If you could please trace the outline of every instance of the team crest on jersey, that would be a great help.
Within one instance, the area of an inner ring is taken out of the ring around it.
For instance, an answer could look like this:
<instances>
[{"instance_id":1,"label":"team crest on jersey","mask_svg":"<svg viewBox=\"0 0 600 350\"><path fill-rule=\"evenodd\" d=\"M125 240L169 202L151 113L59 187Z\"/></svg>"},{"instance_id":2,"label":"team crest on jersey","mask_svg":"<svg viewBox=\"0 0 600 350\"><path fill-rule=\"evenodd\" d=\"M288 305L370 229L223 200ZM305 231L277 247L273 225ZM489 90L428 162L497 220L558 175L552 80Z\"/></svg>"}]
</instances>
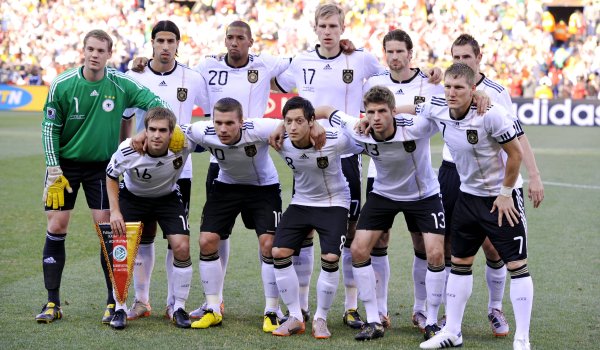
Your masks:
<instances>
[{"instance_id":1,"label":"team crest on jersey","mask_svg":"<svg viewBox=\"0 0 600 350\"><path fill-rule=\"evenodd\" d=\"M426 98L423 96L414 96L414 104L416 105L422 103L426 101Z\"/></svg>"},{"instance_id":2,"label":"team crest on jersey","mask_svg":"<svg viewBox=\"0 0 600 350\"><path fill-rule=\"evenodd\" d=\"M324 169L328 167L329 163L328 161L328 157L326 156L324 157L318 157L317 160L317 165L320 169Z\"/></svg>"},{"instance_id":3,"label":"team crest on jersey","mask_svg":"<svg viewBox=\"0 0 600 350\"><path fill-rule=\"evenodd\" d=\"M255 145L249 145L244 147L245 152L248 157L253 157L257 154L257 150Z\"/></svg>"},{"instance_id":4,"label":"team crest on jersey","mask_svg":"<svg viewBox=\"0 0 600 350\"><path fill-rule=\"evenodd\" d=\"M56 115L56 110L54 108L48 107L47 107L46 111L46 115L48 119L55 119Z\"/></svg>"},{"instance_id":5,"label":"team crest on jersey","mask_svg":"<svg viewBox=\"0 0 600 350\"><path fill-rule=\"evenodd\" d=\"M180 169L183 164L183 160L182 156L178 157L177 157L173 162L174 169Z\"/></svg>"},{"instance_id":6,"label":"team crest on jersey","mask_svg":"<svg viewBox=\"0 0 600 350\"><path fill-rule=\"evenodd\" d=\"M406 152L411 153L415 151L416 149L416 144L414 140L412 141L404 141L403 144L404 148Z\"/></svg>"},{"instance_id":7,"label":"team crest on jersey","mask_svg":"<svg viewBox=\"0 0 600 350\"><path fill-rule=\"evenodd\" d=\"M189 89L181 87L183 88L177 88L177 99L181 102L182 102L186 101L188 92L188 90Z\"/></svg>"},{"instance_id":8,"label":"team crest on jersey","mask_svg":"<svg viewBox=\"0 0 600 350\"><path fill-rule=\"evenodd\" d=\"M111 99L105 99L102 104L102 107L105 112L111 112L114 108L114 101Z\"/></svg>"},{"instance_id":9,"label":"team crest on jersey","mask_svg":"<svg viewBox=\"0 0 600 350\"><path fill-rule=\"evenodd\" d=\"M353 79L353 70L351 69L344 69L343 72L343 77L342 75L343 81L344 83L348 84L352 83Z\"/></svg>"},{"instance_id":10,"label":"team crest on jersey","mask_svg":"<svg viewBox=\"0 0 600 350\"><path fill-rule=\"evenodd\" d=\"M471 130L466 130L467 135L467 139L470 144L477 144L478 142L478 135L477 130L475 130L469 129Z\"/></svg>"},{"instance_id":11,"label":"team crest on jersey","mask_svg":"<svg viewBox=\"0 0 600 350\"><path fill-rule=\"evenodd\" d=\"M247 77L248 81L251 83L255 83L258 81L258 77L259 71L257 70L248 70Z\"/></svg>"}]
</instances>

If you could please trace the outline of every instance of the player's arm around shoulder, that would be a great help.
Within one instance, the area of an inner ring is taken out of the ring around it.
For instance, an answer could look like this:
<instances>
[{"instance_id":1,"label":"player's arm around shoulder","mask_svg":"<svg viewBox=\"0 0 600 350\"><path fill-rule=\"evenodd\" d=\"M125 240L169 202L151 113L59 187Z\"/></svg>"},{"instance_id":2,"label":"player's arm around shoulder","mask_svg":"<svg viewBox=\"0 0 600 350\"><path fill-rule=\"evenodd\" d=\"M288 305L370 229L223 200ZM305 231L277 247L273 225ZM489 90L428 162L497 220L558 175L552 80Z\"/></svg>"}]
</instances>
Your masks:
<instances>
[{"instance_id":1,"label":"player's arm around shoulder","mask_svg":"<svg viewBox=\"0 0 600 350\"><path fill-rule=\"evenodd\" d=\"M110 76L121 89L124 93L127 99L127 103L125 107L136 107L146 111L151 108L156 107L161 107L170 108L167 102L155 94L149 89L127 74L112 70Z\"/></svg>"}]
</instances>

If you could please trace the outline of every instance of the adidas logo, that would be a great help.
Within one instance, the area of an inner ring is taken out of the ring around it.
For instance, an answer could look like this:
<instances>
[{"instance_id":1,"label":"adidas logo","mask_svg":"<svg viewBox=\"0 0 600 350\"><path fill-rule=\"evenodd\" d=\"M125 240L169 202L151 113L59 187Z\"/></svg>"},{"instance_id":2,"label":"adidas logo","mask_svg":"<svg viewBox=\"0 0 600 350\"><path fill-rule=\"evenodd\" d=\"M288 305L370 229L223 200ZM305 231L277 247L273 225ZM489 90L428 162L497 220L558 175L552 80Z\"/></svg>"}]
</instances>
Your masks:
<instances>
[{"instance_id":1,"label":"adidas logo","mask_svg":"<svg viewBox=\"0 0 600 350\"><path fill-rule=\"evenodd\" d=\"M404 93L402 89L400 89L396 91L396 94L400 95L404 95Z\"/></svg>"},{"instance_id":2,"label":"adidas logo","mask_svg":"<svg viewBox=\"0 0 600 350\"><path fill-rule=\"evenodd\" d=\"M90 97L94 97L99 95L97 91L95 89L90 95Z\"/></svg>"},{"instance_id":3,"label":"adidas logo","mask_svg":"<svg viewBox=\"0 0 600 350\"><path fill-rule=\"evenodd\" d=\"M52 257L48 257L44 259L43 262L47 264L55 264L56 262L56 260Z\"/></svg>"},{"instance_id":4,"label":"adidas logo","mask_svg":"<svg viewBox=\"0 0 600 350\"><path fill-rule=\"evenodd\" d=\"M309 157L305 154L301 154L303 155L299 158L302 159L309 159Z\"/></svg>"},{"instance_id":5,"label":"adidas logo","mask_svg":"<svg viewBox=\"0 0 600 350\"><path fill-rule=\"evenodd\" d=\"M332 68L329 64L326 64L325 68L324 66L324 70L332 70Z\"/></svg>"},{"instance_id":6,"label":"adidas logo","mask_svg":"<svg viewBox=\"0 0 600 350\"><path fill-rule=\"evenodd\" d=\"M159 87L163 86L167 86L166 82L163 80L159 85Z\"/></svg>"},{"instance_id":7,"label":"adidas logo","mask_svg":"<svg viewBox=\"0 0 600 350\"><path fill-rule=\"evenodd\" d=\"M164 162L163 164L160 160L156 165L156 167L158 167L164 165Z\"/></svg>"}]
</instances>

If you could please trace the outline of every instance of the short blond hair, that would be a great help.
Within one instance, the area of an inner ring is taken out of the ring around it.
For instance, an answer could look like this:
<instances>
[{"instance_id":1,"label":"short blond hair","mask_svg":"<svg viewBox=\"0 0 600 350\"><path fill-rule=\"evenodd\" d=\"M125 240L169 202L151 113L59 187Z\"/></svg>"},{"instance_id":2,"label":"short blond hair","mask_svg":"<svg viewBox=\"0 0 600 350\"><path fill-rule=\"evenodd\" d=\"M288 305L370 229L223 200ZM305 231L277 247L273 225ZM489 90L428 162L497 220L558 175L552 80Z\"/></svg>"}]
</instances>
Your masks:
<instances>
[{"instance_id":1,"label":"short blond hair","mask_svg":"<svg viewBox=\"0 0 600 350\"><path fill-rule=\"evenodd\" d=\"M328 3L319 5L315 13L315 25L318 25L318 20L321 18L326 18L335 15L339 16L340 25L343 26L344 24L344 20L345 16L344 11L340 6L334 3Z\"/></svg>"}]
</instances>

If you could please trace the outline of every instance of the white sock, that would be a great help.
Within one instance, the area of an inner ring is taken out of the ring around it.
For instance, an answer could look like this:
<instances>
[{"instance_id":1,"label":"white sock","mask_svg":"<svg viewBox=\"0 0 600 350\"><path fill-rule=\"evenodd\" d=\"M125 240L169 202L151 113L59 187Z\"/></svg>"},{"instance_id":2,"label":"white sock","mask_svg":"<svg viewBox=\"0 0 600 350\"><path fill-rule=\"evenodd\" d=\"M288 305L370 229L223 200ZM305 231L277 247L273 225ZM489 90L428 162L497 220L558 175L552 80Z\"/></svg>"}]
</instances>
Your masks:
<instances>
[{"instance_id":1,"label":"white sock","mask_svg":"<svg viewBox=\"0 0 600 350\"><path fill-rule=\"evenodd\" d=\"M472 274L468 275L459 275L451 273L448 279L447 289L446 320L446 324L445 329L456 335L461 332L462 322L465 309L467 302L470 297L472 292L473 280Z\"/></svg>"},{"instance_id":2,"label":"white sock","mask_svg":"<svg viewBox=\"0 0 600 350\"><path fill-rule=\"evenodd\" d=\"M220 314L221 295L223 284L223 278L222 265L219 257L218 259L209 261L200 260L200 274L208 309L212 309L216 313Z\"/></svg>"},{"instance_id":3,"label":"white sock","mask_svg":"<svg viewBox=\"0 0 600 350\"><path fill-rule=\"evenodd\" d=\"M174 305L175 299L173 293L173 286L171 282L173 277L172 278L173 272L173 262L174 258L172 249L167 249L167 252L165 256L165 267L167 279L167 284L168 288L167 293L166 305Z\"/></svg>"},{"instance_id":4,"label":"white sock","mask_svg":"<svg viewBox=\"0 0 600 350\"><path fill-rule=\"evenodd\" d=\"M445 270L437 271L435 272L428 269L426 273L427 304L427 310L426 312L427 320L426 324L428 325L437 324L438 320L438 313L442 298L442 294L444 290L444 286L446 279L446 274Z\"/></svg>"},{"instance_id":5,"label":"white sock","mask_svg":"<svg viewBox=\"0 0 600 350\"><path fill-rule=\"evenodd\" d=\"M134 282L135 298L141 302L147 304L149 301L149 292L152 272L154 267L155 255L154 243L148 244L139 244L138 253L135 262L134 274L133 272Z\"/></svg>"},{"instance_id":6,"label":"white sock","mask_svg":"<svg viewBox=\"0 0 600 350\"><path fill-rule=\"evenodd\" d=\"M315 319L320 318L327 320L327 315L332 305L335 298L336 293L339 282L339 270L328 272L322 269L321 269L319 277L317 283L317 308L314 317Z\"/></svg>"},{"instance_id":7,"label":"white sock","mask_svg":"<svg viewBox=\"0 0 600 350\"><path fill-rule=\"evenodd\" d=\"M442 295L442 304L445 305L446 305L446 287L448 282L448 278L450 274L451 268L451 266L450 265L446 265L445 268L445 273L446 275L444 285L444 289Z\"/></svg>"},{"instance_id":8,"label":"white sock","mask_svg":"<svg viewBox=\"0 0 600 350\"><path fill-rule=\"evenodd\" d=\"M531 276L526 277L511 279L510 286L510 296L515 317L516 329L514 339L523 339L529 341L529 335L532 307L533 303L534 289Z\"/></svg>"},{"instance_id":9,"label":"white sock","mask_svg":"<svg viewBox=\"0 0 600 350\"><path fill-rule=\"evenodd\" d=\"M383 256L371 256L372 265L375 273L376 279L376 292L379 312L383 315L388 315L387 299L388 297L388 287L390 275L390 268L388 255L387 254Z\"/></svg>"},{"instance_id":10,"label":"white sock","mask_svg":"<svg viewBox=\"0 0 600 350\"><path fill-rule=\"evenodd\" d=\"M414 256L413 261L413 271L412 269L414 292L414 299L413 312L419 311L424 312L426 308L427 291L426 286L427 260Z\"/></svg>"},{"instance_id":11,"label":"white sock","mask_svg":"<svg viewBox=\"0 0 600 350\"><path fill-rule=\"evenodd\" d=\"M230 241L231 240L228 239L224 240L220 240L219 242L219 246L218 251L221 263L221 267L223 279L225 278L228 265L229 256L230 252ZM223 301L223 288L221 285L221 288L219 292L219 299L220 299L219 303Z\"/></svg>"},{"instance_id":12,"label":"white sock","mask_svg":"<svg viewBox=\"0 0 600 350\"><path fill-rule=\"evenodd\" d=\"M309 310L309 291L314 262L314 246L312 245L307 247L303 247L300 251L299 256L293 256L292 260L299 284L299 291L300 305L303 310Z\"/></svg>"},{"instance_id":13,"label":"white sock","mask_svg":"<svg viewBox=\"0 0 600 350\"><path fill-rule=\"evenodd\" d=\"M115 312L119 310L122 310L127 311L127 307L126 303L121 304L118 300L117 295L114 289L113 290L113 295L115 302Z\"/></svg>"},{"instance_id":14,"label":"white sock","mask_svg":"<svg viewBox=\"0 0 600 350\"><path fill-rule=\"evenodd\" d=\"M344 246L341 253L343 281L345 289L345 297L344 304L345 310L353 309L357 309L358 303L358 290L356 286L356 282L353 275L352 258L350 248Z\"/></svg>"},{"instance_id":15,"label":"white sock","mask_svg":"<svg viewBox=\"0 0 600 350\"><path fill-rule=\"evenodd\" d=\"M192 280L193 274L191 260L187 259L189 260L182 262L175 260L173 267L172 278L173 293L174 299L174 303L173 310L175 311L181 308L185 310L185 304L188 298ZM174 265L176 264L180 266Z\"/></svg>"},{"instance_id":16,"label":"white sock","mask_svg":"<svg viewBox=\"0 0 600 350\"><path fill-rule=\"evenodd\" d=\"M293 266L289 266L282 269L274 269L277 284L281 298L288 308L289 314L299 320L303 320L303 316L301 310L299 298L299 284L296 272Z\"/></svg>"},{"instance_id":17,"label":"white sock","mask_svg":"<svg viewBox=\"0 0 600 350\"><path fill-rule=\"evenodd\" d=\"M279 294L278 290L274 271L273 258L267 258L271 263L267 263L261 260L261 275L263 284L265 300L265 307L264 312L276 312L279 308L278 302Z\"/></svg>"},{"instance_id":18,"label":"white sock","mask_svg":"<svg viewBox=\"0 0 600 350\"><path fill-rule=\"evenodd\" d=\"M363 303L365 310L368 323L375 322L380 323L379 313L377 305L377 301L375 287L376 282L375 279L375 274L371 264L359 267L353 267L353 273L358 289L358 296Z\"/></svg>"},{"instance_id":19,"label":"white sock","mask_svg":"<svg viewBox=\"0 0 600 350\"><path fill-rule=\"evenodd\" d=\"M496 269L491 267L486 264L485 269L485 273L487 285L489 293L488 309L488 313L490 313L492 308L502 310L502 303L504 294L506 278L507 270L506 265L504 265L500 268Z\"/></svg>"}]
</instances>

